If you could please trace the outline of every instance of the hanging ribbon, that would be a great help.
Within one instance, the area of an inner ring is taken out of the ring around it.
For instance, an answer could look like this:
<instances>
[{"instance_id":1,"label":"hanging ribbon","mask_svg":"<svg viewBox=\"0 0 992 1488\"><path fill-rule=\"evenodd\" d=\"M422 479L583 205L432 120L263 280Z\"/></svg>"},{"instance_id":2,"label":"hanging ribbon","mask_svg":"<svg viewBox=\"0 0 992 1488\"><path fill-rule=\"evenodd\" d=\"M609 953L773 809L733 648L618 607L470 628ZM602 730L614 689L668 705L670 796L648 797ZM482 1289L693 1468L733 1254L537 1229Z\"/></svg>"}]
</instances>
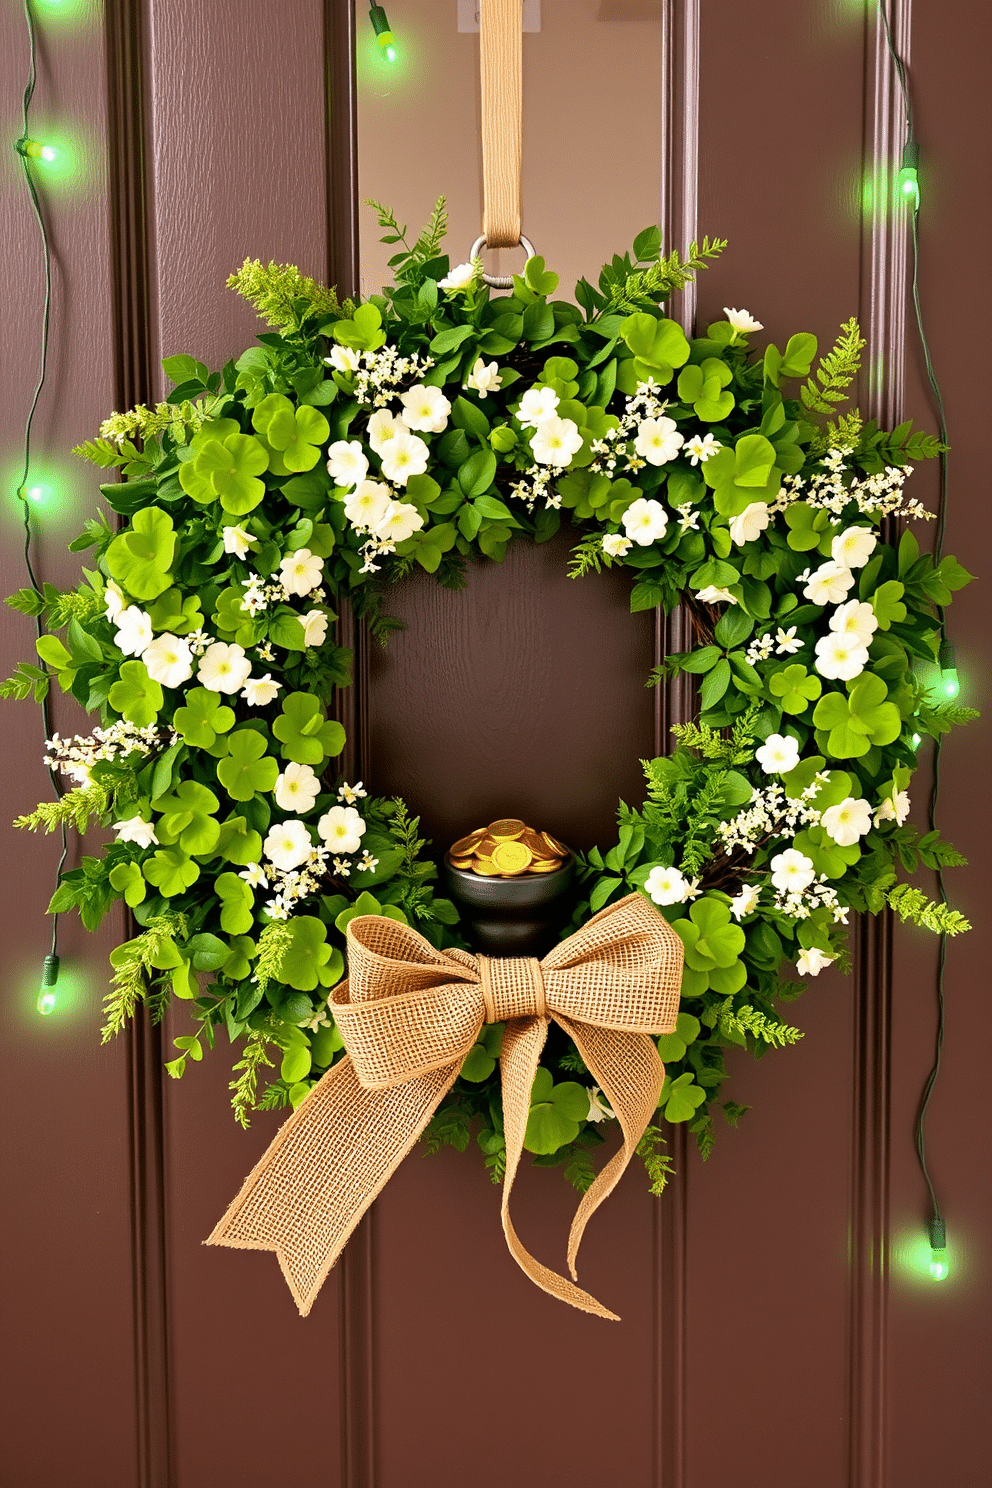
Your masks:
<instances>
[{"instance_id":1,"label":"hanging ribbon","mask_svg":"<svg viewBox=\"0 0 992 1488\"><path fill-rule=\"evenodd\" d=\"M618 1318L575 1284L577 1252L588 1218L615 1187L656 1109L665 1073L652 1037L674 1029L684 960L682 942L664 918L640 895L632 895L601 912L539 961L522 958L491 959L432 947L419 933L386 917L358 916L347 927L350 978L333 990L329 999L347 1051L281 1129L206 1243L275 1251L302 1316L308 1313L323 1281L359 1221L424 1131L485 1023L506 1023L500 1057L507 1164L500 1212L509 1249L526 1274L549 1294L597 1316ZM523 1150L532 1086L551 1019L568 1034L619 1120L624 1142L584 1195L573 1220L567 1250L572 1282L537 1262L519 1241L509 1216L510 1194Z\"/></svg>"},{"instance_id":2,"label":"hanging ribbon","mask_svg":"<svg viewBox=\"0 0 992 1488\"><path fill-rule=\"evenodd\" d=\"M488 248L515 247L521 240L522 79L522 0L480 0L480 42L483 184L483 234Z\"/></svg>"}]
</instances>

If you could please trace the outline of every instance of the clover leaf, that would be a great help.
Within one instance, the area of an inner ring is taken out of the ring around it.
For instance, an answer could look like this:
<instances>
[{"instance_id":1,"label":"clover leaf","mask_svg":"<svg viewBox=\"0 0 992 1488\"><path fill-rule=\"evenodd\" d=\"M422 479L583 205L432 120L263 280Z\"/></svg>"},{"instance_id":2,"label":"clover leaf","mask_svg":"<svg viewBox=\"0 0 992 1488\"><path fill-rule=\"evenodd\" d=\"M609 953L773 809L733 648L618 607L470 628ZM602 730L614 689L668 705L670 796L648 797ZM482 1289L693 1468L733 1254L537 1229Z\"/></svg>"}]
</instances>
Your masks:
<instances>
[{"instance_id":1,"label":"clover leaf","mask_svg":"<svg viewBox=\"0 0 992 1488\"><path fill-rule=\"evenodd\" d=\"M813 715L817 746L836 758L855 758L865 755L871 747L889 744L897 738L901 729L901 716L895 704L888 702L885 681L871 673L863 673L852 683L848 683L848 697L837 691L827 692L817 704Z\"/></svg>"},{"instance_id":2,"label":"clover leaf","mask_svg":"<svg viewBox=\"0 0 992 1488\"><path fill-rule=\"evenodd\" d=\"M139 509L132 517L130 529L116 537L107 548L105 559L109 573L135 598L146 600L154 599L170 587L169 573L175 556L176 537L171 516L159 508L152 506Z\"/></svg>"},{"instance_id":3,"label":"clover leaf","mask_svg":"<svg viewBox=\"0 0 992 1488\"><path fill-rule=\"evenodd\" d=\"M896 580L891 580L881 584L875 591L871 599L872 608L881 630L888 630L892 624L901 622L906 619L907 611L906 606L901 601L905 591L904 585Z\"/></svg>"},{"instance_id":4,"label":"clover leaf","mask_svg":"<svg viewBox=\"0 0 992 1488\"><path fill-rule=\"evenodd\" d=\"M230 943L228 958L220 969L231 981L243 982L249 973L251 961L257 952L254 940L246 935L233 936ZM257 986L249 991L249 997L255 996L254 1006L261 1000L261 991ZM242 1007L241 995L238 997L238 1015Z\"/></svg>"},{"instance_id":5,"label":"clover leaf","mask_svg":"<svg viewBox=\"0 0 992 1488\"><path fill-rule=\"evenodd\" d=\"M218 897L221 901L221 927L227 934L238 935L247 933L252 927L254 920L254 895L250 887L243 879L233 872L224 872L215 880L215 889Z\"/></svg>"},{"instance_id":6,"label":"clover leaf","mask_svg":"<svg viewBox=\"0 0 992 1488\"><path fill-rule=\"evenodd\" d=\"M713 967L731 967L744 949L745 933L738 925L731 923L731 911L727 905L713 898L705 897L695 902L690 909L689 916L675 921L672 926L683 941L686 965L697 971L708 971Z\"/></svg>"},{"instance_id":7,"label":"clover leaf","mask_svg":"<svg viewBox=\"0 0 992 1488\"><path fill-rule=\"evenodd\" d=\"M192 780L183 780L172 795L156 799L152 804L154 809L162 813L162 818L157 827L158 838L166 847L178 843L188 854L205 854L214 851L220 835L220 827L215 816L219 803L218 797L204 785Z\"/></svg>"},{"instance_id":8,"label":"clover leaf","mask_svg":"<svg viewBox=\"0 0 992 1488\"><path fill-rule=\"evenodd\" d=\"M678 1123L690 1120L706 1098L705 1089L693 1083L693 1073L685 1072L674 1081L666 1075L659 1101L659 1106L668 1122Z\"/></svg>"},{"instance_id":9,"label":"clover leaf","mask_svg":"<svg viewBox=\"0 0 992 1488\"><path fill-rule=\"evenodd\" d=\"M701 1029L701 1022L691 1014L681 1011L677 1017L675 1031L659 1036L657 1040L658 1053L664 1062L676 1061L683 1057L688 1046L697 1039Z\"/></svg>"},{"instance_id":10,"label":"clover leaf","mask_svg":"<svg viewBox=\"0 0 992 1488\"><path fill-rule=\"evenodd\" d=\"M746 434L731 448L727 445L704 463L703 468L704 481L714 490L714 505L723 515L732 516L744 511L749 504L758 500L771 499L780 489L780 477L774 468L776 456L775 447L761 434Z\"/></svg>"},{"instance_id":11,"label":"clover leaf","mask_svg":"<svg viewBox=\"0 0 992 1488\"><path fill-rule=\"evenodd\" d=\"M323 709L317 699L306 693L294 692L286 697L281 712L272 725L274 734L281 742L281 752L284 758L299 763L318 765L328 756L340 754L345 742L345 731L340 723L326 720Z\"/></svg>"},{"instance_id":12,"label":"clover leaf","mask_svg":"<svg viewBox=\"0 0 992 1488\"><path fill-rule=\"evenodd\" d=\"M219 780L233 800L248 801L258 792L267 792L273 790L279 772L278 761L267 753L266 741L258 731L246 727L230 735L228 755L218 763L217 770Z\"/></svg>"},{"instance_id":13,"label":"clover leaf","mask_svg":"<svg viewBox=\"0 0 992 1488\"><path fill-rule=\"evenodd\" d=\"M195 747L209 749L216 743L218 735L227 733L235 724L235 712L222 703L220 694L205 688L194 688L186 694L186 703L175 710L172 724L186 743Z\"/></svg>"},{"instance_id":14,"label":"clover leaf","mask_svg":"<svg viewBox=\"0 0 992 1488\"><path fill-rule=\"evenodd\" d=\"M474 1083L479 1083L487 1079L494 1069L501 1050L504 1027L502 1023L483 1026L477 1041L468 1052L459 1073L460 1077Z\"/></svg>"},{"instance_id":15,"label":"clover leaf","mask_svg":"<svg viewBox=\"0 0 992 1488\"><path fill-rule=\"evenodd\" d=\"M326 985L325 977L331 975L327 964L331 961L332 947L326 941L326 927L316 916L298 915L289 921L291 936L282 957L280 975L286 984L301 991L312 991L319 983Z\"/></svg>"},{"instance_id":16,"label":"clover leaf","mask_svg":"<svg viewBox=\"0 0 992 1488\"><path fill-rule=\"evenodd\" d=\"M693 406L698 418L707 422L718 422L727 416L736 405L733 393L722 391L732 381L733 371L721 358L706 358L701 364L693 364L684 368L678 379L678 395L681 400Z\"/></svg>"},{"instance_id":17,"label":"clover leaf","mask_svg":"<svg viewBox=\"0 0 992 1488\"><path fill-rule=\"evenodd\" d=\"M262 437L269 450L269 467L275 475L305 472L316 465L320 455L320 446L326 442L330 433L330 427L326 418L314 408L306 405L296 408L288 398L281 394L271 393L256 406L252 415L253 426Z\"/></svg>"},{"instance_id":18,"label":"clover leaf","mask_svg":"<svg viewBox=\"0 0 992 1488\"><path fill-rule=\"evenodd\" d=\"M815 509L804 501L797 501L786 508L786 523L790 530L787 539L789 547L795 551L810 551L817 548L822 548L827 530L830 525L828 512L824 509Z\"/></svg>"},{"instance_id":19,"label":"clover leaf","mask_svg":"<svg viewBox=\"0 0 992 1488\"><path fill-rule=\"evenodd\" d=\"M771 693L780 700L780 705L785 712L798 715L804 713L811 702L820 697L822 690L822 683L818 677L809 673L803 665L796 663L784 668L771 676L769 683Z\"/></svg>"},{"instance_id":20,"label":"clover leaf","mask_svg":"<svg viewBox=\"0 0 992 1488\"><path fill-rule=\"evenodd\" d=\"M132 861L115 864L109 875L111 885L118 893L122 894L126 904L131 908L135 908L144 901L147 891L144 877L138 864Z\"/></svg>"},{"instance_id":21,"label":"clover leaf","mask_svg":"<svg viewBox=\"0 0 992 1488\"><path fill-rule=\"evenodd\" d=\"M635 382L644 382L650 378L662 385L669 383L674 375L675 368L683 366L689 359L690 349L684 333L676 321L665 318L660 319L644 312L637 312L627 317L620 326L620 335L634 355L632 376Z\"/></svg>"},{"instance_id":22,"label":"clover leaf","mask_svg":"<svg viewBox=\"0 0 992 1488\"><path fill-rule=\"evenodd\" d=\"M334 340L342 345L361 350L375 350L386 342L386 334L381 329L381 316L377 307L369 302L358 306L351 318L342 320L322 328L322 333L332 335Z\"/></svg>"},{"instance_id":23,"label":"clover leaf","mask_svg":"<svg viewBox=\"0 0 992 1488\"><path fill-rule=\"evenodd\" d=\"M154 631L165 631L178 636L185 635L202 626L201 600L195 593L184 598L181 588L171 587L146 608Z\"/></svg>"},{"instance_id":24,"label":"clover leaf","mask_svg":"<svg viewBox=\"0 0 992 1488\"><path fill-rule=\"evenodd\" d=\"M331 1064L335 1053L343 1047L343 1039L337 1024L332 1024L318 1029L311 1039L311 1050L313 1065L319 1068L325 1068ZM335 954L340 954L335 947Z\"/></svg>"},{"instance_id":25,"label":"clover leaf","mask_svg":"<svg viewBox=\"0 0 992 1488\"><path fill-rule=\"evenodd\" d=\"M195 457L180 464L179 479L183 489L195 502L206 504L219 499L224 510L234 515L243 515L257 507L265 493L264 483L256 478L269 467L269 454L258 438L240 433L231 433L224 439L207 439Z\"/></svg>"},{"instance_id":26,"label":"clover leaf","mask_svg":"<svg viewBox=\"0 0 992 1488\"><path fill-rule=\"evenodd\" d=\"M127 661L120 668L120 679L111 686L108 695L109 705L137 727L147 727L153 723L163 705L164 697L161 685L150 677L144 664L139 661Z\"/></svg>"},{"instance_id":27,"label":"clover leaf","mask_svg":"<svg viewBox=\"0 0 992 1488\"><path fill-rule=\"evenodd\" d=\"M143 873L148 882L157 887L163 896L170 897L183 893L191 887L200 876L200 867L178 847L168 847L156 851L152 858L143 864Z\"/></svg>"},{"instance_id":28,"label":"clover leaf","mask_svg":"<svg viewBox=\"0 0 992 1488\"><path fill-rule=\"evenodd\" d=\"M394 905L383 906L370 892L363 891L355 902L342 910L337 914L334 922L337 929L344 934L348 925L354 918L365 915L372 915L388 917L404 924L408 923L407 917L403 911ZM324 904L330 904L326 899Z\"/></svg>"},{"instance_id":29,"label":"clover leaf","mask_svg":"<svg viewBox=\"0 0 992 1488\"><path fill-rule=\"evenodd\" d=\"M524 1149L539 1155L547 1155L574 1140L589 1109L588 1090L576 1082L565 1082L555 1085L550 1071L541 1066L536 1073L531 1093L531 1103L524 1141Z\"/></svg>"},{"instance_id":30,"label":"clover leaf","mask_svg":"<svg viewBox=\"0 0 992 1488\"><path fill-rule=\"evenodd\" d=\"M822 826L812 826L797 834L794 843L796 849L811 859L818 875L823 874L829 879L841 878L849 867L861 858L861 847L856 843L846 848L834 841Z\"/></svg>"},{"instance_id":31,"label":"clover leaf","mask_svg":"<svg viewBox=\"0 0 992 1488\"><path fill-rule=\"evenodd\" d=\"M221 825L217 848L218 853L227 860L241 866L258 862L261 854L262 840L259 832L249 827L245 817L236 814Z\"/></svg>"}]
</instances>

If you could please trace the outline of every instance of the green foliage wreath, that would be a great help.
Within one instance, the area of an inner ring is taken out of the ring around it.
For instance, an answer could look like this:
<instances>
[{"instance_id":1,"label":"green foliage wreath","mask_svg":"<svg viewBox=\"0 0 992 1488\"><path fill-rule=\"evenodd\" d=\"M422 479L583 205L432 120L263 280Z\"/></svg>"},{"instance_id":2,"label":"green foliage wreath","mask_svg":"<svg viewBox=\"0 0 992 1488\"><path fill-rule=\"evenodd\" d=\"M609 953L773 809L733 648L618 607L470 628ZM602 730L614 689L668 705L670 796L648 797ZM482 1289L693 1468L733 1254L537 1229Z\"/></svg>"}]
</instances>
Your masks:
<instances>
[{"instance_id":1,"label":"green foliage wreath","mask_svg":"<svg viewBox=\"0 0 992 1488\"><path fill-rule=\"evenodd\" d=\"M114 827L114 841L63 876L49 909L76 909L91 930L117 899L129 906L140 932L114 952L104 1037L116 1035L144 1000L159 1019L172 996L186 1001L192 1020L167 1068L176 1078L223 1034L241 1050L232 1087L235 1115L299 1103L342 1050L326 995L344 973L344 928L359 913L411 921L437 946L461 943L456 907L434 894L435 865L404 802L376 798L334 774L345 733L327 709L350 676L351 654L332 643L333 604L344 595L381 641L395 625L384 611L389 588L419 566L457 589L470 559L502 560L512 540L546 541L566 521L575 532L573 576L619 563L635 571L631 609L686 607L695 644L660 667L651 684L684 672L699 679L699 712L669 756L644 762L648 798L639 810L621 803L617 845L578 858L583 894L574 923L633 889L657 903L685 943L684 1011L658 1046L668 1070L658 1120L689 1123L705 1156L718 1104L733 1125L745 1108L721 1097L728 1046L759 1054L800 1037L775 1010L804 990L784 969L808 976L845 959L848 913L888 907L936 932L956 933L966 922L896 876L963 861L949 844L906 823L919 740L975 716L935 691L943 606L971 576L950 556L936 563L897 520L928 515L902 488L913 461L937 453L937 442L904 424L891 433L839 411L864 346L853 320L820 363L812 334L752 353L753 318L734 309L692 341L658 306L726 245L708 240L683 263L650 227L569 302L552 298L559 279L533 256L507 296L490 296L478 262L449 266L442 202L412 249L390 212L378 207L397 282L363 304L344 302L291 267L248 262L229 281L273 327L218 373L186 354L163 362L174 388L165 403L112 416L78 454L124 477L100 488L121 525L95 516L71 549L95 554L76 591L22 590L7 602L45 622L38 664L21 665L3 695L42 697L53 677L101 722L89 738L52 738L48 759L74 786L19 824ZM554 1030L534 1087L527 1148L583 1189L611 1114L574 1049ZM467 1146L471 1126L497 1181L503 1166L497 1026L486 1028L426 1136L431 1145ZM669 1172L661 1125L651 1126L640 1148L655 1192Z\"/></svg>"}]
</instances>

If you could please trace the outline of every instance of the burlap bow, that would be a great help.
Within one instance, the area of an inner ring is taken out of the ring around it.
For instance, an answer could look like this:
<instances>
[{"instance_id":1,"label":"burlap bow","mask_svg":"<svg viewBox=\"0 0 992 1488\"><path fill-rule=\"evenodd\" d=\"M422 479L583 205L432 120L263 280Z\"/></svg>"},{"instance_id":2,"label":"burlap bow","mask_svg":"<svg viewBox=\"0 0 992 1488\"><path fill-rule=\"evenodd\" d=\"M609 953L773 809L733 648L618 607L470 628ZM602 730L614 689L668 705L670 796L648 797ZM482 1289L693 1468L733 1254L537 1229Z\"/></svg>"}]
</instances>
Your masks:
<instances>
[{"instance_id":1,"label":"burlap bow","mask_svg":"<svg viewBox=\"0 0 992 1488\"><path fill-rule=\"evenodd\" d=\"M678 1008L683 954L681 939L642 896L632 895L599 913L540 961L523 958L491 959L456 950L438 951L414 930L385 917L361 916L347 930L350 977L329 996L348 1054L330 1069L279 1132L206 1243L274 1251L302 1315L307 1315L321 1285L357 1224L427 1126L485 1023L506 1022L501 1055L506 1165L500 1214L510 1252L530 1278L551 1295L596 1315L619 1320L588 1293L535 1260L520 1243L509 1216L509 1197L522 1152L534 1078L552 1017L569 1035L620 1121L624 1142L582 1198L571 1227L567 1257L571 1275L586 1222L619 1180L656 1108L665 1072L651 1037L673 1029Z\"/></svg>"}]
</instances>

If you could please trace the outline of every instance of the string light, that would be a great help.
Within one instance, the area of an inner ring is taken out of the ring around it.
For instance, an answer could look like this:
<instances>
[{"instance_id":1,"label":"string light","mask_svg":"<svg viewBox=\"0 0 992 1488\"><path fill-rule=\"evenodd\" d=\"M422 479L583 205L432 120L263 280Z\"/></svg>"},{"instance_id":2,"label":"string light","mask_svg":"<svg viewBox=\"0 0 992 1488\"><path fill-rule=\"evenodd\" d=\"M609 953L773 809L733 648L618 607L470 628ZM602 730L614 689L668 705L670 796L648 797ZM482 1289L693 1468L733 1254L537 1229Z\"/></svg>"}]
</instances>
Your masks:
<instances>
[{"instance_id":1,"label":"string light","mask_svg":"<svg viewBox=\"0 0 992 1488\"><path fill-rule=\"evenodd\" d=\"M941 675L941 690L946 698L950 700L956 699L960 693L960 683L956 666L955 650L953 644L945 638L942 642L939 649L939 664Z\"/></svg>"},{"instance_id":2,"label":"string light","mask_svg":"<svg viewBox=\"0 0 992 1488\"><path fill-rule=\"evenodd\" d=\"M929 1221L928 1230L930 1245L930 1259L928 1268L930 1276L937 1281L946 1280L949 1274L946 1244L946 1226L942 1217L936 1216Z\"/></svg>"},{"instance_id":3,"label":"string light","mask_svg":"<svg viewBox=\"0 0 992 1488\"><path fill-rule=\"evenodd\" d=\"M920 204L920 193L918 172L919 158L919 146L914 140L908 140L903 148L901 168L897 180L898 190L903 199L910 203L913 211L918 211Z\"/></svg>"},{"instance_id":4,"label":"string light","mask_svg":"<svg viewBox=\"0 0 992 1488\"><path fill-rule=\"evenodd\" d=\"M22 136L15 143L15 147L22 156L52 164L59 160L59 152L56 146L47 144Z\"/></svg>"},{"instance_id":5,"label":"string light","mask_svg":"<svg viewBox=\"0 0 992 1488\"><path fill-rule=\"evenodd\" d=\"M57 1000L55 989L57 985L59 976L60 958L54 953L46 956L44 964L40 988L37 1003L37 1012L43 1016L49 1016L55 1011Z\"/></svg>"},{"instance_id":6,"label":"string light","mask_svg":"<svg viewBox=\"0 0 992 1488\"><path fill-rule=\"evenodd\" d=\"M371 4L369 16L376 38L376 43L382 55L390 64L396 60L397 52L394 38L385 9L381 5Z\"/></svg>"}]
</instances>

